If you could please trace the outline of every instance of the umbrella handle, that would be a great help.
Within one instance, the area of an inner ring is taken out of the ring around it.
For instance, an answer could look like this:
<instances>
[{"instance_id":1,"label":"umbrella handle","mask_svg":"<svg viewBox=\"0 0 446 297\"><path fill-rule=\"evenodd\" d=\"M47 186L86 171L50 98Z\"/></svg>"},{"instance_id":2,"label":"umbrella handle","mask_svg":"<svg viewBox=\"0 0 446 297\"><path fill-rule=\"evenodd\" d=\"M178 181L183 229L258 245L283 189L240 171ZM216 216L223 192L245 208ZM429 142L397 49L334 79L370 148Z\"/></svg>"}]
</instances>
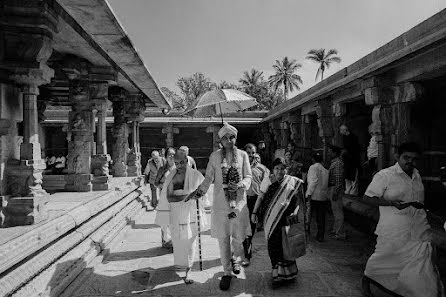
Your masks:
<instances>
[{"instance_id":1,"label":"umbrella handle","mask_svg":"<svg viewBox=\"0 0 446 297\"><path fill-rule=\"evenodd\" d=\"M221 104L219 101L220 115L221 115L222 125L224 125L223 115L221 105Z\"/></svg>"}]
</instances>

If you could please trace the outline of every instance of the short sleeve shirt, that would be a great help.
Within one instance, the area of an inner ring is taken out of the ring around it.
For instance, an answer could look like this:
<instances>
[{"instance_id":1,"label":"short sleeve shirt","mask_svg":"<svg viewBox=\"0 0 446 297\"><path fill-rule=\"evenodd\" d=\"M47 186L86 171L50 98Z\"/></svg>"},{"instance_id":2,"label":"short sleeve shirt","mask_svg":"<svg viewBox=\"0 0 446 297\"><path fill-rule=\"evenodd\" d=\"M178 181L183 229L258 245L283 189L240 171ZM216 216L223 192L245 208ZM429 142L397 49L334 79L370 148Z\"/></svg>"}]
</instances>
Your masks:
<instances>
[{"instance_id":1,"label":"short sleeve shirt","mask_svg":"<svg viewBox=\"0 0 446 297\"><path fill-rule=\"evenodd\" d=\"M420 175L415 168L411 178L408 176L397 163L395 165L380 171L376 174L367 189L365 195L371 197L380 197L390 201L419 202L424 203L424 189ZM380 218L376 230L376 235L381 235L394 237L403 234L406 230L408 234L413 227L411 224L415 221L413 217L425 216L424 210L420 210L410 207L400 210L394 207L387 207L379 206Z\"/></svg>"}]
</instances>

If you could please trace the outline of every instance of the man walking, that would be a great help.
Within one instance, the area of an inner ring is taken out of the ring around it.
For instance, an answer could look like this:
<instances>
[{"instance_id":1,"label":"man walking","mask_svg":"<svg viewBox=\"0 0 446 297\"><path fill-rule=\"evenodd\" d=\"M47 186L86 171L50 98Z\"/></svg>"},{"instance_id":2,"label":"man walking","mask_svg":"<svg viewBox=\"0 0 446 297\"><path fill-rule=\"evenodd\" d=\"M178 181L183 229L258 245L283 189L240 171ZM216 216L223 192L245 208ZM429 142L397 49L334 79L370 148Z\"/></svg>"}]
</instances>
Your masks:
<instances>
[{"instance_id":1,"label":"man walking","mask_svg":"<svg viewBox=\"0 0 446 297\"><path fill-rule=\"evenodd\" d=\"M155 184L156 182L156 178L159 170L163 165L164 167L165 160L160 155L158 151L152 151L151 156L147 163L144 173L146 176L146 181L149 183L151 191L151 206L156 209L158 202L158 197L157 188Z\"/></svg>"},{"instance_id":2,"label":"man walking","mask_svg":"<svg viewBox=\"0 0 446 297\"><path fill-rule=\"evenodd\" d=\"M366 191L363 199L368 205L379 206L380 217L376 229L377 241L374 253L369 259L364 272L363 289L366 296L371 296L369 285L370 279L378 283L385 288L399 295L409 297L429 297L444 296L442 285L436 268L432 261L432 255L433 249L431 244L430 227L424 207L424 189L421 177L415 166L420 154L420 149L416 143L402 143L396 156L397 161L395 165L380 171L376 174Z\"/></svg>"},{"instance_id":3,"label":"man walking","mask_svg":"<svg viewBox=\"0 0 446 297\"><path fill-rule=\"evenodd\" d=\"M256 152L256 148L254 144L249 143L245 147L245 151L247 152L251 166L252 176L251 185L247 192L247 204L249 212L249 217L251 217L253 213L254 207L258 198L262 196L266 191L270 183L269 176L270 172L265 166L260 163L260 156ZM243 243L245 255L245 259L242 263L242 266L248 266L252 257L252 239L256 230L256 224L251 222L251 235L247 237Z\"/></svg>"},{"instance_id":4,"label":"man walking","mask_svg":"<svg viewBox=\"0 0 446 297\"><path fill-rule=\"evenodd\" d=\"M222 265L224 270L224 275L220 282L220 290L228 290L230 286L232 278L232 271L236 274L240 274L240 261L244 257L243 242L247 235L249 235L249 214L247 205L246 192L249 188L251 183L251 170L247 153L239 149L235 146L238 130L226 122L218 132L223 148L216 151L211 154L206 171L205 179L197 189L188 197L195 199L204 195L207 191L211 183L214 183L214 190L211 220L211 236L218 239Z\"/></svg>"},{"instance_id":5,"label":"man walking","mask_svg":"<svg viewBox=\"0 0 446 297\"><path fill-rule=\"evenodd\" d=\"M332 157L331 164L329 170L329 179L328 183L331 200L331 205L333 213L334 219L334 223L332 233L335 239L344 240L346 239L346 235L344 227L344 223L343 198L345 182L344 173L344 164L341 158L341 148L334 146L330 146L329 152Z\"/></svg>"},{"instance_id":6,"label":"man walking","mask_svg":"<svg viewBox=\"0 0 446 297\"><path fill-rule=\"evenodd\" d=\"M308 171L307 181L308 183L306 194L306 198L310 200L311 206L311 213L316 215L317 231L316 240L320 242L324 241L325 229L325 218L327 209L328 195L328 178L329 174L327 168L326 170L322 164L323 158L320 153L314 153L312 157L313 165L311 165ZM311 223L311 220L308 221Z\"/></svg>"}]
</instances>

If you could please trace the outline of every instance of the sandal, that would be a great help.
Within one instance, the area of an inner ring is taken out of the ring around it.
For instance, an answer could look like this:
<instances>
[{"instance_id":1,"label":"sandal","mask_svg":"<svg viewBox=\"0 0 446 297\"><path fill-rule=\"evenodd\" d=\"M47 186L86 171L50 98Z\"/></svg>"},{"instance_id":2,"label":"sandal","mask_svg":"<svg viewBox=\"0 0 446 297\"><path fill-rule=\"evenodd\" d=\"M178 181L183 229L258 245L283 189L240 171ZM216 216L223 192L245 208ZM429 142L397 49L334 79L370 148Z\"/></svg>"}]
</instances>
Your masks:
<instances>
[{"instance_id":1,"label":"sandal","mask_svg":"<svg viewBox=\"0 0 446 297\"><path fill-rule=\"evenodd\" d=\"M225 275L221 278L220 285L220 289L223 291L227 291L230 287L231 282L232 278L232 276L230 275Z\"/></svg>"}]
</instances>

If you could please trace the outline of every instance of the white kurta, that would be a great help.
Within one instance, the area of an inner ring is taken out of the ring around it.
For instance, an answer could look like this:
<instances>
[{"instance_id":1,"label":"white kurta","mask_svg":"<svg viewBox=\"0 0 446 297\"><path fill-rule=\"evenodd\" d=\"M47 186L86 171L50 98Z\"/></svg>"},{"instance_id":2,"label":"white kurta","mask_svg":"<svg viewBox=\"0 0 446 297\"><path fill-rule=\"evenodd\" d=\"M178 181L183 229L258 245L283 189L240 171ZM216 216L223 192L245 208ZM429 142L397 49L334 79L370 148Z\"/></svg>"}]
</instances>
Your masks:
<instances>
[{"instance_id":1,"label":"white kurta","mask_svg":"<svg viewBox=\"0 0 446 297\"><path fill-rule=\"evenodd\" d=\"M238 170L242 173L243 195L237 195L237 204L234 210L230 208L223 189L223 181L221 165L222 161L221 150L217 150L211 154L208 165L206 170L205 179L200 187L203 192L207 192L210 185L214 183L213 203L211 217L211 236L214 238L224 238L231 236L241 242L250 234L250 222L249 213L246 200L246 190L250 187L252 175L248 156L246 151L238 150ZM226 158L228 164L232 164L232 156L228 152ZM231 219L227 215L233 211L236 213L238 217Z\"/></svg>"},{"instance_id":2,"label":"white kurta","mask_svg":"<svg viewBox=\"0 0 446 297\"><path fill-rule=\"evenodd\" d=\"M400 210L394 207L380 207L380 218L375 232L378 236L375 251L368 261L364 274L378 282L385 287L405 297L436 297L439 292L443 291L435 268L432 262L432 248L428 234L430 227L427 221L426 212L412 207ZM365 194L370 197L382 197L387 200L393 201L400 200L406 202L424 202L424 188L419 173L415 170L411 179L398 164L380 171L374 177Z\"/></svg>"}]
</instances>

